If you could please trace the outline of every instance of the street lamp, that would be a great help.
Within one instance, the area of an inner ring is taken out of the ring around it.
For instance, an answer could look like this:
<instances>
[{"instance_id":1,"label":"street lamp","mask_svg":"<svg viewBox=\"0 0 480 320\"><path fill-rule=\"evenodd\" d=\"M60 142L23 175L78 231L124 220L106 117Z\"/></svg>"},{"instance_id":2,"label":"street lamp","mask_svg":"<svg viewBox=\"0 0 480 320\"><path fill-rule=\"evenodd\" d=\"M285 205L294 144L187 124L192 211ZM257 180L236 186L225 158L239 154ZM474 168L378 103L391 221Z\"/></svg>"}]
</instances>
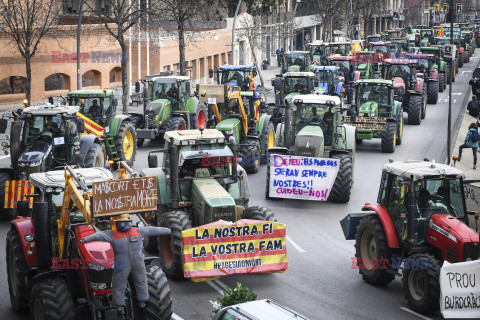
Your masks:
<instances>
[{"instance_id":1,"label":"street lamp","mask_svg":"<svg viewBox=\"0 0 480 320\"><path fill-rule=\"evenodd\" d=\"M296 13L298 6L301 2L301 0L296 0L296 3L294 8L292 20L293 20L292 23L293 33L293 37L295 37L295 29L294 31L295 26L294 22L296 14ZM293 46L294 38L292 38L290 49L290 51L293 51Z\"/></svg>"},{"instance_id":2,"label":"street lamp","mask_svg":"<svg viewBox=\"0 0 480 320\"><path fill-rule=\"evenodd\" d=\"M80 51L81 25L82 18L83 12L83 6L84 0L80 0L79 4L78 13L77 37L77 90L81 90L81 73L80 69L81 65L80 55Z\"/></svg>"}]
</instances>

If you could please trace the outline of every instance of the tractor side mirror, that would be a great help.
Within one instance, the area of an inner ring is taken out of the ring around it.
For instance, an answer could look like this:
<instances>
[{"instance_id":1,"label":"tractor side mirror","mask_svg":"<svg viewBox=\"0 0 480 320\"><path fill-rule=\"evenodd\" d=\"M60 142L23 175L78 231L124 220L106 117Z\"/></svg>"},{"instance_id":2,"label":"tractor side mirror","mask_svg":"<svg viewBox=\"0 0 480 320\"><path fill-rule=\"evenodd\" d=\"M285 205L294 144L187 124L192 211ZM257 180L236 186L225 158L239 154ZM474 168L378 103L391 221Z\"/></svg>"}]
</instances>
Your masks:
<instances>
[{"instance_id":1,"label":"tractor side mirror","mask_svg":"<svg viewBox=\"0 0 480 320\"><path fill-rule=\"evenodd\" d=\"M143 96L144 100L147 100L149 97L148 83L147 85L143 87Z\"/></svg>"},{"instance_id":2,"label":"tractor side mirror","mask_svg":"<svg viewBox=\"0 0 480 320\"><path fill-rule=\"evenodd\" d=\"M85 132L85 123L83 119L81 118L77 118L77 129L79 133L81 133Z\"/></svg>"},{"instance_id":3,"label":"tractor side mirror","mask_svg":"<svg viewBox=\"0 0 480 320\"><path fill-rule=\"evenodd\" d=\"M7 127L8 123L8 120L6 119L0 119L0 133L2 133L2 134L6 132Z\"/></svg>"},{"instance_id":4,"label":"tractor side mirror","mask_svg":"<svg viewBox=\"0 0 480 320\"><path fill-rule=\"evenodd\" d=\"M48 102L53 105L54 103L54 99L51 95L49 98L48 96Z\"/></svg>"},{"instance_id":5,"label":"tractor side mirror","mask_svg":"<svg viewBox=\"0 0 480 320\"><path fill-rule=\"evenodd\" d=\"M396 187L392 187L392 195L393 201L397 201L402 199L401 191L401 187L395 186Z\"/></svg>"},{"instance_id":6,"label":"tractor side mirror","mask_svg":"<svg viewBox=\"0 0 480 320\"><path fill-rule=\"evenodd\" d=\"M190 95L191 86L189 81L187 81L186 84L186 91L187 95ZM181 96L180 98L182 98Z\"/></svg>"},{"instance_id":7,"label":"tractor side mirror","mask_svg":"<svg viewBox=\"0 0 480 320\"><path fill-rule=\"evenodd\" d=\"M148 164L149 168L157 168L158 166L158 159L157 155L155 155L149 154L148 157Z\"/></svg>"},{"instance_id":8,"label":"tractor side mirror","mask_svg":"<svg viewBox=\"0 0 480 320\"><path fill-rule=\"evenodd\" d=\"M141 92L140 87L140 82L138 81L136 82L135 83L135 91L136 93L140 93Z\"/></svg>"}]
</instances>

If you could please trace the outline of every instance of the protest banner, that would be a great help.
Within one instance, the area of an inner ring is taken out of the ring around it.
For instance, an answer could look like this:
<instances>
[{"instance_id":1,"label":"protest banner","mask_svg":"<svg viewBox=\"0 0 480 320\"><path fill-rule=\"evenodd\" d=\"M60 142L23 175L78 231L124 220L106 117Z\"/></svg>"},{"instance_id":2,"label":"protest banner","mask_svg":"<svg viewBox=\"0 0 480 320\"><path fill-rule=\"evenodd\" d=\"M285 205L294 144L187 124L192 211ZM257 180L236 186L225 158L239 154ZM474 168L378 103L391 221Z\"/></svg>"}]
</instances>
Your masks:
<instances>
[{"instance_id":1,"label":"protest banner","mask_svg":"<svg viewBox=\"0 0 480 320\"><path fill-rule=\"evenodd\" d=\"M157 210L157 181L155 176L151 177L144 177L94 182L92 186L93 208L93 215L97 217L118 214Z\"/></svg>"},{"instance_id":2,"label":"protest banner","mask_svg":"<svg viewBox=\"0 0 480 320\"><path fill-rule=\"evenodd\" d=\"M203 226L182 231L182 252L184 260L184 277L196 281L205 281L214 278L232 274L253 273L281 273L288 268L286 245L286 225L271 221L247 220L240 220L234 223L220 220Z\"/></svg>"},{"instance_id":3,"label":"protest banner","mask_svg":"<svg viewBox=\"0 0 480 320\"><path fill-rule=\"evenodd\" d=\"M461 318L476 319L480 318L480 260L465 262L451 264L446 261L444 262L440 272L440 291L441 289L440 306L441 312L444 318Z\"/></svg>"},{"instance_id":4,"label":"protest banner","mask_svg":"<svg viewBox=\"0 0 480 320\"><path fill-rule=\"evenodd\" d=\"M270 180L269 191L270 197L286 198L310 200L322 201L326 201L329 195L338 173L340 163L338 159L317 158L283 155L271 155L269 164L270 168Z\"/></svg>"}]
</instances>

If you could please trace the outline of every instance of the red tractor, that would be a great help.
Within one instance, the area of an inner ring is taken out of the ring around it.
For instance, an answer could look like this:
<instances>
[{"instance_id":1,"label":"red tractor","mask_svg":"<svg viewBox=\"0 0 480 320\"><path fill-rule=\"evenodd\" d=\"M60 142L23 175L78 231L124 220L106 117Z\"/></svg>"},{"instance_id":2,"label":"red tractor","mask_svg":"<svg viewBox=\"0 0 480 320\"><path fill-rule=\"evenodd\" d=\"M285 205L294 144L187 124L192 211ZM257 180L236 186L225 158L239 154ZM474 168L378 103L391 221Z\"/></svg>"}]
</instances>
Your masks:
<instances>
[{"instance_id":1,"label":"red tractor","mask_svg":"<svg viewBox=\"0 0 480 320\"><path fill-rule=\"evenodd\" d=\"M431 54L417 54L409 53L405 55L405 58L410 59L414 59L418 61L417 68L417 76L424 79L427 85L427 103L432 104L436 104L438 101L438 96L440 89L440 82L442 82L442 87L444 83L440 78L445 74L440 74L436 68L434 68L435 62L435 55Z\"/></svg>"},{"instance_id":2,"label":"red tractor","mask_svg":"<svg viewBox=\"0 0 480 320\"><path fill-rule=\"evenodd\" d=\"M476 213L466 211L464 189L463 172L450 166L427 161L390 162L384 166L380 186L377 204L365 203L361 213L348 214L341 222L342 229L347 240L356 240L354 261L364 281L376 286L384 286L390 284L401 269L403 280L403 289L409 305L413 310L425 314L439 310L440 288L439 281L440 269L444 260L453 263L475 260L480 257L479 235L468 226L468 216Z\"/></svg>"},{"instance_id":3,"label":"red tractor","mask_svg":"<svg viewBox=\"0 0 480 320\"><path fill-rule=\"evenodd\" d=\"M408 113L408 124L419 125L426 115L427 93L427 85L423 78L417 75L418 60L408 59L387 59L383 61L383 66L382 70L384 79L390 79L394 81L394 92L397 100L402 101L403 109Z\"/></svg>"}]
</instances>

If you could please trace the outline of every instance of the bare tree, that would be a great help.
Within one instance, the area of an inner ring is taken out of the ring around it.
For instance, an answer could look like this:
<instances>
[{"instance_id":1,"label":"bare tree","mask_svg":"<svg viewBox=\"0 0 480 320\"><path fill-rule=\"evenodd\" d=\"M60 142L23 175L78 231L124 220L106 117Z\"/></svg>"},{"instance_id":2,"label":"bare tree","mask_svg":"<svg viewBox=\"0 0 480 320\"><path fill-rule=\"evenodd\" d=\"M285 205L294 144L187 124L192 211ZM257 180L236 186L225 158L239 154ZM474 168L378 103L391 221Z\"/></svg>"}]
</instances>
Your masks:
<instances>
[{"instance_id":1,"label":"bare tree","mask_svg":"<svg viewBox=\"0 0 480 320\"><path fill-rule=\"evenodd\" d=\"M35 55L43 38L50 33L56 28L56 22L59 12L59 8L57 0L2 0L0 3L0 33L8 37L25 60L26 72L26 85L25 90L27 99L29 104L31 99L31 83L32 79L31 68L31 60Z\"/></svg>"},{"instance_id":2,"label":"bare tree","mask_svg":"<svg viewBox=\"0 0 480 320\"><path fill-rule=\"evenodd\" d=\"M137 22L154 9L155 3L153 1L148 9L145 5L145 1L139 0L102 0L89 3L91 2L86 2L87 8L87 12L98 17L101 21L107 31L118 43L122 51L121 67L122 71L122 86L123 94L122 99L123 113L128 113L128 105L129 93L127 75L127 59L131 59L128 55L128 49L126 41L126 34Z\"/></svg>"},{"instance_id":3,"label":"bare tree","mask_svg":"<svg viewBox=\"0 0 480 320\"><path fill-rule=\"evenodd\" d=\"M257 53L262 51L266 49L266 44L262 40L264 36L263 29L259 27L259 17L253 17L249 15L242 15L239 21L239 34L245 38L249 46L251 55L252 55L254 61L257 65L261 65L257 57ZM262 87L265 87L263 78L261 72L261 68L257 68L257 69L261 84Z\"/></svg>"},{"instance_id":4,"label":"bare tree","mask_svg":"<svg viewBox=\"0 0 480 320\"><path fill-rule=\"evenodd\" d=\"M281 21L278 25L278 34L275 35L279 40L281 47L285 49L289 47L289 41L295 36L294 30L298 28L298 24L295 22L295 18L292 12L281 12Z\"/></svg>"}]
</instances>

